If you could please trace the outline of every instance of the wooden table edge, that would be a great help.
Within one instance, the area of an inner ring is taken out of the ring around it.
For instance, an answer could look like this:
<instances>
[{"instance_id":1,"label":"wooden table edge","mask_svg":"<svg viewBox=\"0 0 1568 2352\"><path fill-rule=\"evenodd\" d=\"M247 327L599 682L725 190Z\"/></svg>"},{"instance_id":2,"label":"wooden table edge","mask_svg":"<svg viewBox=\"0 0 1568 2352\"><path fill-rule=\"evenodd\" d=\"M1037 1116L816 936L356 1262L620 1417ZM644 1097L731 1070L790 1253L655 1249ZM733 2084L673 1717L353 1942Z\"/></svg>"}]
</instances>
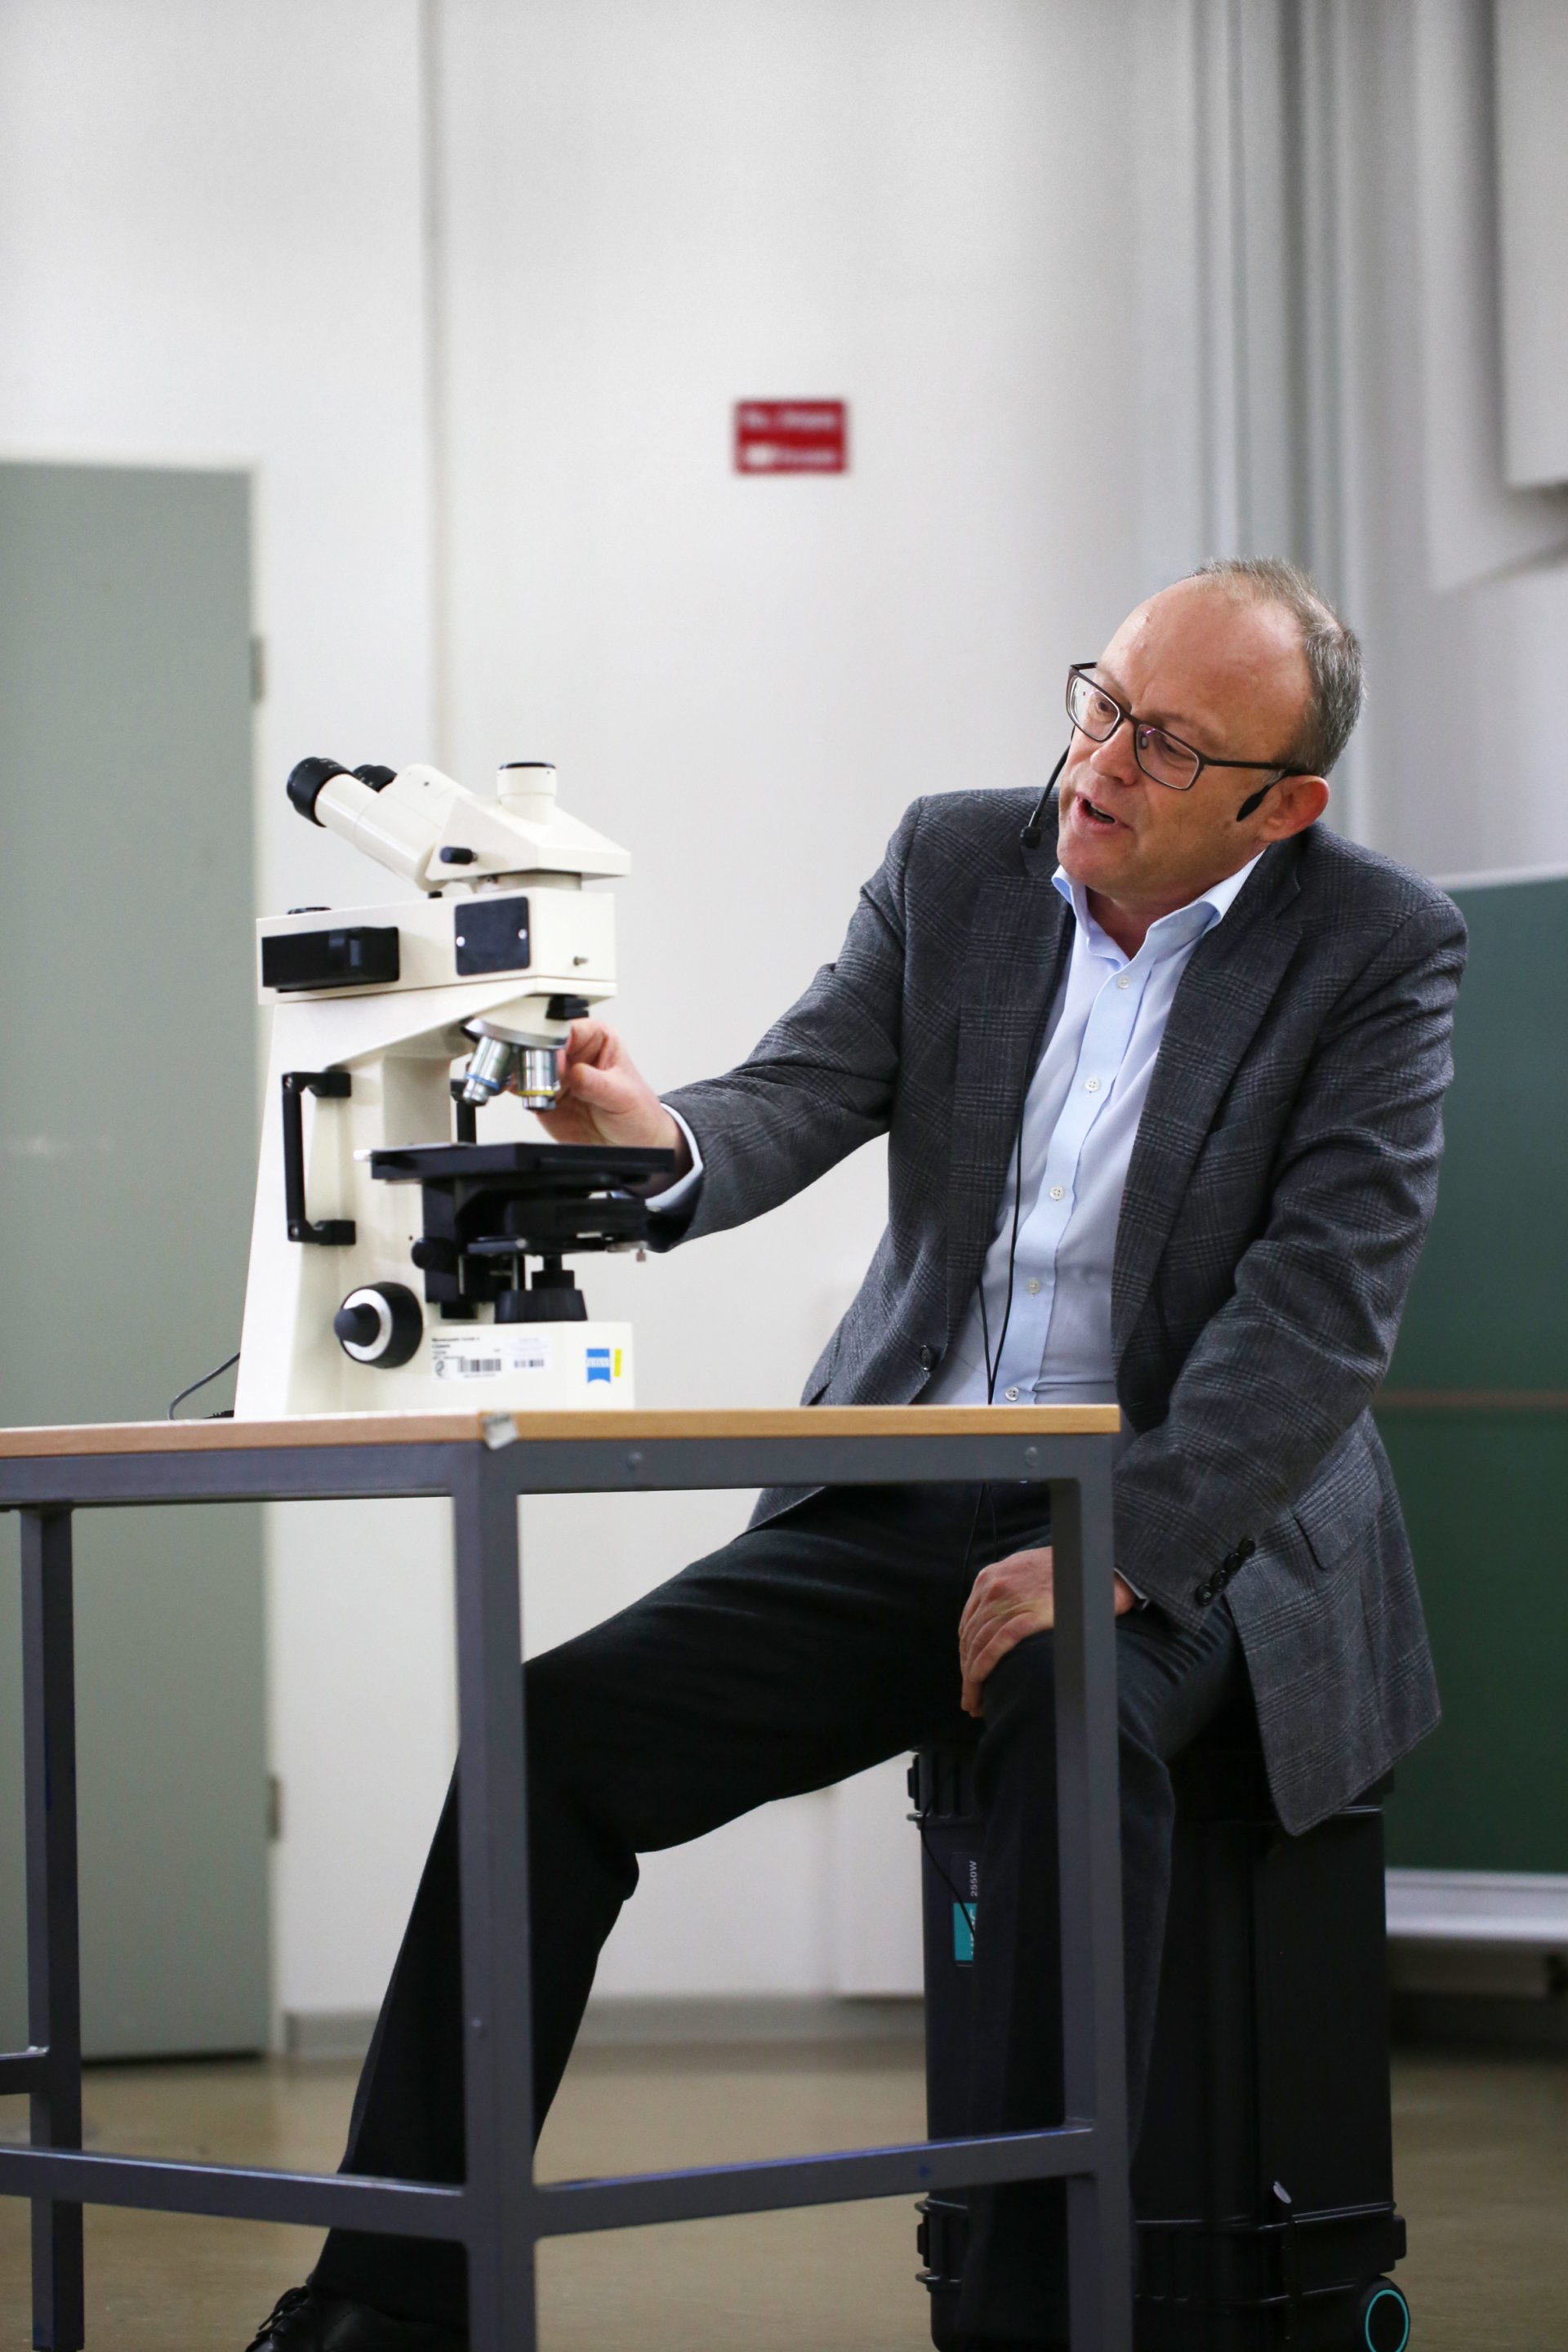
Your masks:
<instances>
[{"instance_id":1,"label":"wooden table edge","mask_svg":"<svg viewBox=\"0 0 1568 2352\"><path fill-rule=\"evenodd\" d=\"M437 1413L341 1414L290 1419L160 1422L26 1427L0 1430L0 1459L24 1459L400 1444L509 1444L504 1422L512 1421L518 1441L588 1441L608 1444L676 1439L759 1439L933 1436L972 1433L983 1419L986 1434L1047 1437L1116 1434L1121 1424L1117 1406L1076 1404L1005 1407L831 1407L741 1410L544 1412L496 1414L475 1410Z\"/></svg>"}]
</instances>

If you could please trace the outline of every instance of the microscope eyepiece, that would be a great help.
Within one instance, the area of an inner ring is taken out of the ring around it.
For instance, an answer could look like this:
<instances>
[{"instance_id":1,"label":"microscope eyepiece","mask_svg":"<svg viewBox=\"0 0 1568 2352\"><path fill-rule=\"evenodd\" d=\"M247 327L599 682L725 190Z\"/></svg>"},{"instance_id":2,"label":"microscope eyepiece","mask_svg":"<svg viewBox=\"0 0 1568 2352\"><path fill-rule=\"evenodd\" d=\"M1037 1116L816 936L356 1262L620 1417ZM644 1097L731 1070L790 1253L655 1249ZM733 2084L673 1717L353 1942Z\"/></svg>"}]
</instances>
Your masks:
<instances>
[{"instance_id":1,"label":"microscope eyepiece","mask_svg":"<svg viewBox=\"0 0 1568 2352\"><path fill-rule=\"evenodd\" d=\"M373 792L380 792L395 780L396 772L384 765L367 764L350 770L342 761L323 757L309 757L298 762L288 778L286 789L289 799L301 815L313 824L321 824L315 807L322 788L333 776L349 773Z\"/></svg>"},{"instance_id":2,"label":"microscope eyepiece","mask_svg":"<svg viewBox=\"0 0 1568 2352\"><path fill-rule=\"evenodd\" d=\"M299 813L309 821L319 825L321 821L316 815L316 802L323 786L334 775L346 772L341 761L322 757L309 757L299 761L289 775L286 789L289 799Z\"/></svg>"}]
</instances>

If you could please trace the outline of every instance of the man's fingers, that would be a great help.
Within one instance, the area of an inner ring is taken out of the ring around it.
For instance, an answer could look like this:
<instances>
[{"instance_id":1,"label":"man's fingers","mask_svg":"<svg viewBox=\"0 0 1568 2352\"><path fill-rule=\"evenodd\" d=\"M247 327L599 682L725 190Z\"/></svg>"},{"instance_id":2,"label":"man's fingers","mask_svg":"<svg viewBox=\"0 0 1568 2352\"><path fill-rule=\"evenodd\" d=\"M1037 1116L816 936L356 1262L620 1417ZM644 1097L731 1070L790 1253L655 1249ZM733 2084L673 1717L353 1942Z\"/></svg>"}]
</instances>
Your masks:
<instances>
[{"instance_id":1,"label":"man's fingers","mask_svg":"<svg viewBox=\"0 0 1568 2352\"><path fill-rule=\"evenodd\" d=\"M992 1607L1026 1605L1041 1599L1048 1602L1054 1599L1054 1554L1048 1546L1010 1555L981 1570L965 1601L959 1622L960 1638L979 1615Z\"/></svg>"},{"instance_id":2,"label":"man's fingers","mask_svg":"<svg viewBox=\"0 0 1568 2352\"><path fill-rule=\"evenodd\" d=\"M997 1599L982 1607L961 1631L959 1640L960 1664L966 1670L994 1626L1020 1615L1027 1616L1030 1612L1024 1603L1016 1601L1005 1601Z\"/></svg>"},{"instance_id":3,"label":"man's fingers","mask_svg":"<svg viewBox=\"0 0 1568 2352\"><path fill-rule=\"evenodd\" d=\"M997 1664L1021 1642L1036 1633L1049 1630L1049 1626L1032 1622L1021 1617L995 1625L970 1659L964 1662L963 1673L965 1684L978 1688L983 1685Z\"/></svg>"},{"instance_id":4,"label":"man's fingers","mask_svg":"<svg viewBox=\"0 0 1568 2352\"><path fill-rule=\"evenodd\" d=\"M1028 1633L1050 1630L1054 1623L1054 1609L1048 1598L1037 1598L1026 1603L1018 1601L991 1609L977 1616L960 1641L960 1665L965 1676L975 1676L981 1661L992 1653L998 1639L1005 1636L1004 1648L1009 1648Z\"/></svg>"},{"instance_id":5,"label":"man's fingers","mask_svg":"<svg viewBox=\"0 0 1568 2352\"><path fill-rule=\"evenodd\" d=\"M615 1059L619 1045L617 1034L604 1024L592 1019L581 1018L572 1023L563 1050L564 1066L572 1067L585 1064L602 1066Z\"/></svg>"},{"instance_id":6,"label":"man's fingers","mask_svg":"<svg viewBox=\"0 0 1568 2352\"><path fill-rule=\"evenodd\" d=\"M613 1069L584 1060L570 1064L562 1075L571 1091L592 1102L613 1104L618 1096L624 1095L626 1081Z\"/></svg>"}]
</instances>

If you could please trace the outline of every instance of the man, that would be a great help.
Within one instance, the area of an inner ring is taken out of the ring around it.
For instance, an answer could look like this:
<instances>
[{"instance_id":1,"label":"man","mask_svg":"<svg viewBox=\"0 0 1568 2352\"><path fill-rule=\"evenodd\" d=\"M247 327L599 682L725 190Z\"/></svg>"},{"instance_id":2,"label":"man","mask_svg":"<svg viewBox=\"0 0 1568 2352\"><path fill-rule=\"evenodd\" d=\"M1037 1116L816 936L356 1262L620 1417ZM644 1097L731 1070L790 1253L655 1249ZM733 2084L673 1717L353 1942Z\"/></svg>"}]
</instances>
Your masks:
<instances>
[{"instance_id":1,"label":"man","mask_svg":"<svg viewBox=\"0 0 1568 2352\"><path fill-rule=\"evenodd\" d=\"M1128 1434L1115 1474L1118 1633L1130 2090L1135 2125L1147 2075L1171 1855L1171 1759L1227 1702L1250 1690L1280 1821L1299 1833L1364 1789L1435 1723L1437 1700L1399 1506L1369 1412L1434 1202L1463 924L1436 888L1318 826L1363 691L1357 644L1300 572L1263 561L1214 564L1142 605L1068 685L1072 736L1054 796L973 791L917 802L862 896L841 954L736 1071L658 1100L610 1031L578 1024L554 1134L674 1148L684 1174L656 1207L667 1245L764 1213L877 1133L889 1135L889 1222L862 1287L812 1376L808 1403L1119 1398ZM637 1879L637 1855L975 1724L984 1837L972 2128L1005 2129L1059 2120L1050 1530L1033 1488L765 1494L750 1529L718 1554L529 1669L531 1869L547 1895L533 1961L540 2113L560 2082L604 1939ZM460 2178L463 2148L455 1830L450 1807L433 1849L355 2106L349 2169L440 2180ZM457 2248L340 2234L255 2340L261 2352L441 2352L464 2341L464 2278ZM960 2324L969 2347L1066 2345L1060 2186L977 2190Z\"/></svg>"}]
</instances>

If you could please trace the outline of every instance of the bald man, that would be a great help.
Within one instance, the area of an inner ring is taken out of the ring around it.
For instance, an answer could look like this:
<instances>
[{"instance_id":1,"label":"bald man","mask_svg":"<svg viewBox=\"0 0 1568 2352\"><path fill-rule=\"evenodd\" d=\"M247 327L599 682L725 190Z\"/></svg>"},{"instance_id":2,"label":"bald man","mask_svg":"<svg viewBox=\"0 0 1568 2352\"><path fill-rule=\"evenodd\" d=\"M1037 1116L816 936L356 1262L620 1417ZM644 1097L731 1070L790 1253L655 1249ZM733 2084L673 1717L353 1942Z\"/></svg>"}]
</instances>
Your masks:
<instances>
[{"instance_id":1,"label":"bald man","mask_svg":"<svg viewBox=\"0 0 1568 2352\"><path fill-rule=\"evenodd\" d=\"M841 953L736 1070L658 1099L603 1025L575 1025L554 1136L674 1149L681 1176L652 1206L661 1247L765 1213L875 1135L889 1138L889 1222L863 1285L807 1383L807 1404L1118 1400L1128 1433L1116 1466L1116 1573L1129 2077L1134 2131L1147 2078L1172 1851L1171 1759L1226 1706L1251 1702L1281 1823L1299 1834L1370 1786L1436 1721L1437 1699L1410 1555L1389 1469L1370 1414L1435 1198L1464 928L1454 906L1426 881L1320 825L1363 690L1357 641L1299 571L1266 561L1215 563L1149 600L1067 682L1069 749L1048 792L972 791L918 800L862 894ZM691 1839L763 1802L829 1784L916 1746L971 1737L984 1820L971 2129L1049 2125L1062 2115L1057 1911L1052 1548L1039 1494L1016 1486L769 1492L736 1541L527 1671L539 2115L559 2084L605 1938L647 1853ZM463 2115L455 1815L449 1806L432 1851L357 2100L345 2168L428 2180L462 2178ZM340 2232L255 2338L253 2352L453 2352L467 2340L460 2250ZM1062 2189L1029 2184L974 2192L957 2346L1061 2352L1067 2342Z\"/></svg>"}]
</instances>

